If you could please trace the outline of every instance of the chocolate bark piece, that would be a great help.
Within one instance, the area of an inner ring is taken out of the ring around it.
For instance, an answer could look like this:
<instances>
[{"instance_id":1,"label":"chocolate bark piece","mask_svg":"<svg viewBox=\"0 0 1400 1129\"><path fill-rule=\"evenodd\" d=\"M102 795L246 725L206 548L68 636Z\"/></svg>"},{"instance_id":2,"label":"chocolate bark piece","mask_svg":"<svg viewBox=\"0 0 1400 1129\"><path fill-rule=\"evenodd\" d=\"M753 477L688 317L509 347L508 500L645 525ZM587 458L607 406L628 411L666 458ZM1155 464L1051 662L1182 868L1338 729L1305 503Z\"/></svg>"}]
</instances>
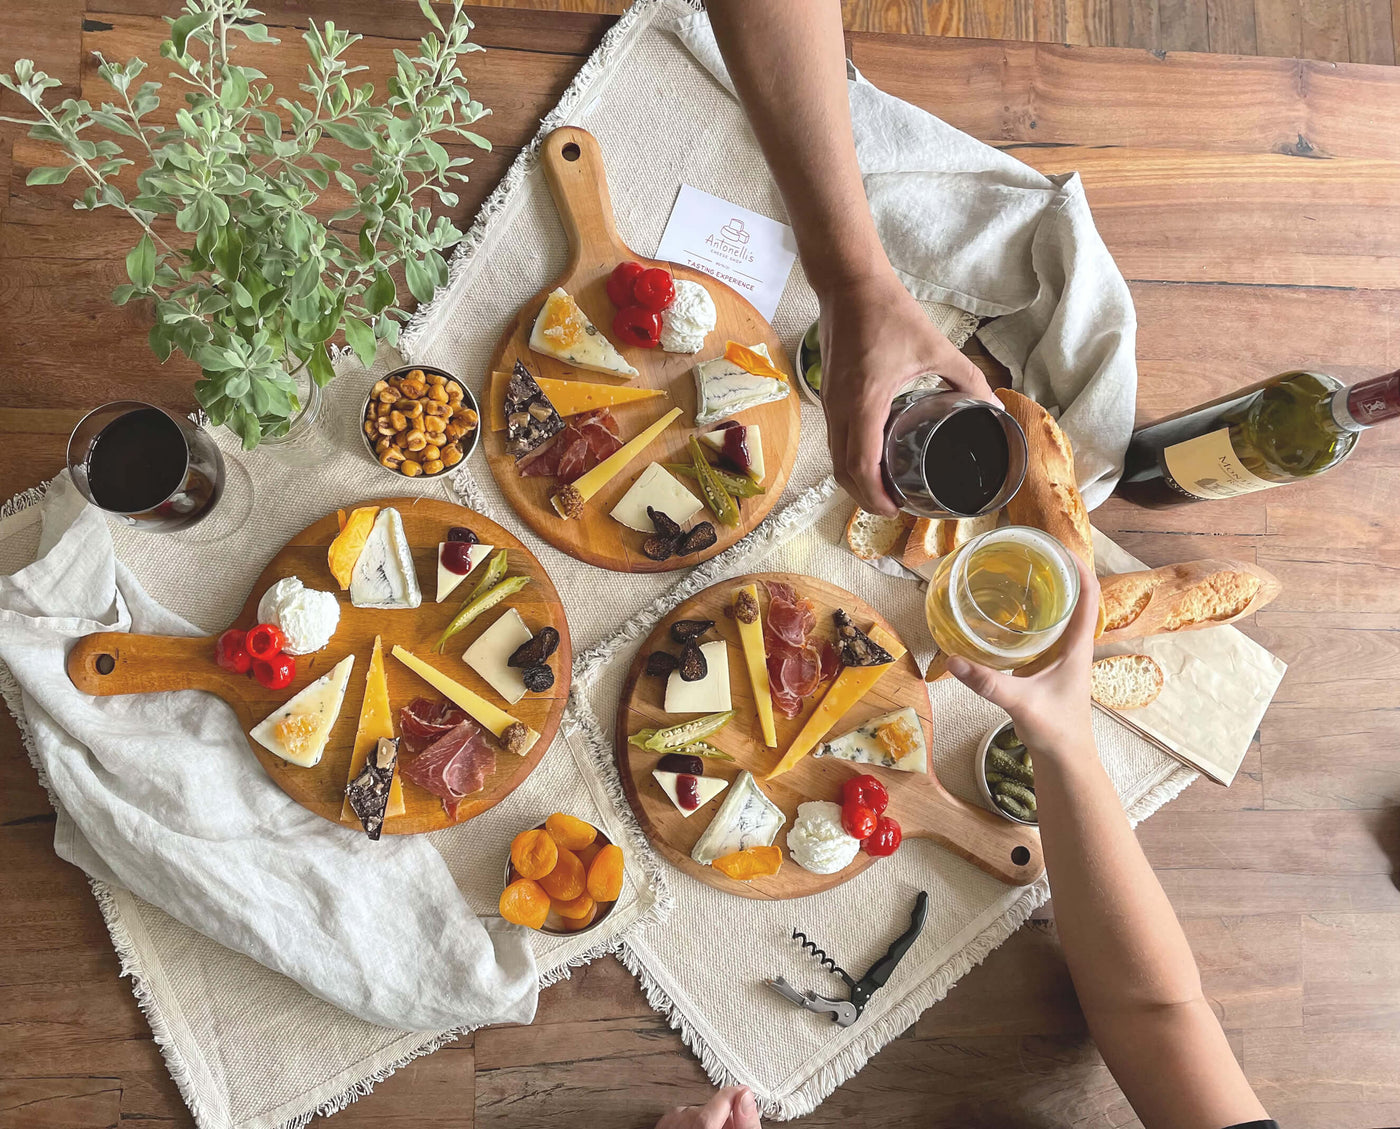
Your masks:
<instances>
[{"instance_id":1,"label":"chocolate bark piece","mask_svg":"<svg viewBox=\"0 0 1400 1129\"><path fill-rule=\"evenodd\" d=\"M844 610L838 608L833 614L836 630L836 640L842 663L850 667L864 667L882 665L894 662L893 656L853 624L849 616Z\"/></svg>"},{"instance_id":2,"label":"chocolate bark piece","mask_svg":"<svg viewBox=\"0 0 1400 1129\"><path fill-rule=\"evenodd\" d=\"M518 460L533 451L564 428L564 421L522 362L517 360L506 388L503 408L506 421L506 450Z\"/></svg>"},{"instance_id":3,"label":"chocolate bark piece","mask_svg":"<svg viewBox=\"0 0 1400 1129\"><path fill-rule=\"evenodd\" d=\"M385 737L380 739L367 757L364 767L347 785L346 794L350 807L360 820L369 839L376 841L380 838L397 759L398 739Z\"/></svg>"}]
</instances>

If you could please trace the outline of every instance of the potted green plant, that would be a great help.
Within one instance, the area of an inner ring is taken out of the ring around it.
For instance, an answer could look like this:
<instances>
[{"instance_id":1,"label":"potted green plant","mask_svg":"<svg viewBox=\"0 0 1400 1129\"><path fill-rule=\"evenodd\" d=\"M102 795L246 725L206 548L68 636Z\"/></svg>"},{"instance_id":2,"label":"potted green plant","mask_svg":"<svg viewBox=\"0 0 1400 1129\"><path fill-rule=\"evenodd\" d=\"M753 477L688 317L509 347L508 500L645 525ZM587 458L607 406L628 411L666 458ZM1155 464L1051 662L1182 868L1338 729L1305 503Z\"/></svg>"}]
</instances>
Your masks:
<instances>
[{"instance_id":1,"label":"potted green plant","mask_svg":"<svg viewBox=\"0 0 1400 1129\"><path fill-rule=\"evenodd\" d=\"M464 55L482 48L467 39L472 23L455 0L445 24L427 0L418 2L432 28L413 53L395 51L396 68L382 93L351 78L368 68L349 65L346 52L361 38L327 22L304 32L310 58L302 101L277 96L262 71L233 62L235 42L276 43L246 0L188 0L160 49L185 92L173 124L152 121L161 101L161 83L142 80L144 61L111 62L99 56L99 74L116 96L98 107L71 97L50 108L44 92L62 84L21 58L0 83L33 105L39 120L2 119L30 126L29 137L61 147L67 163L31 170L27 184L60 184L76 173L88 182L75 209L120 208L143 232L125 260L129 282L115 289L114 301L150 300L155 320L148 341L161 362L177 349L202 369L194 394L211 422L235 430L245 449L286 444L300 420L319 409L320 390L335 377L329 343L341 336L363 364L370 365L380 341L394 345L405 313L391 271L401 263L411 296L425 302L448 278L445 251L461 239L461 231L425 203L428 194L449 208L458 202L451 183L465 181L469 156L452 156L441 141L490 149L489 142L468 127L490 112L470 97L460 65ZM344 205L325 217L334 199L312 212L330 192ZM129 186L131 165L139 166L133 194Z\"/></svg>"}]
</instances>

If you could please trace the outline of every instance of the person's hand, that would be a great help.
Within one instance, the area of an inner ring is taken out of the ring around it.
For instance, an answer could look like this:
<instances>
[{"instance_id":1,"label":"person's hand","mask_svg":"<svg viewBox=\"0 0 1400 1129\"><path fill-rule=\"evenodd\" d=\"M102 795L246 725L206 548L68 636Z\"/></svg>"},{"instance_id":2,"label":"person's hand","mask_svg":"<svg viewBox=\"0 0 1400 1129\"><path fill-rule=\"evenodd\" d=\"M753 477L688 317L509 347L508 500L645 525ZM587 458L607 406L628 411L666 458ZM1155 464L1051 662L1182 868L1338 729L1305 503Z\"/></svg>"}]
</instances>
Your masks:
<instances>
[{"instance_id":1,"label":"person's hand","mask_svg":"<svg viewBox=\"0 0 1400 1129\"><path fill-rule=\"evenodd\" d=\"M1092 571L1076 558L1080 581L1080 597L1063 634L1050 654L1035 666L1034 674L1016 675L995 671L956 656L948 658L948 671L982 697L1005 710L1014 722L1016 732L1033 754L1072 755L1078 750L1093 749L1090 695L1090 673L1100 598L1099 584Z\"/></svg>"},{"instance_id":2,"label":"person's hand","mask_svg":"<svg viewBox=\"0 0 1400 1129\"><path fill-rule=\"evenodd\" d=\"M720 1089L710 1101L701 1106L678 1107L665 1115L658 1122L655 1129L760 1129L761 1123L753 1096L748 1087L737 1086Z\"/></svg>"},{"instance_id":3,"label":"person's hand","mask_svg":"<svg viewBox=\"0 0 1400 1129\"><path fill-rule=\"evenodd\" d=\"M892 400L902 387L917 376L935 372L954 388L977 397L992 400L991 389L981 371L932 325L922 307L914 300L890 268L885 268L864 280L832 288L823 296L819 329L822 361L822 395L835 474L842 487L866 510L892 517L898 506L887 494L881 472L884 432Z\"/></svg>"}]
</instances>

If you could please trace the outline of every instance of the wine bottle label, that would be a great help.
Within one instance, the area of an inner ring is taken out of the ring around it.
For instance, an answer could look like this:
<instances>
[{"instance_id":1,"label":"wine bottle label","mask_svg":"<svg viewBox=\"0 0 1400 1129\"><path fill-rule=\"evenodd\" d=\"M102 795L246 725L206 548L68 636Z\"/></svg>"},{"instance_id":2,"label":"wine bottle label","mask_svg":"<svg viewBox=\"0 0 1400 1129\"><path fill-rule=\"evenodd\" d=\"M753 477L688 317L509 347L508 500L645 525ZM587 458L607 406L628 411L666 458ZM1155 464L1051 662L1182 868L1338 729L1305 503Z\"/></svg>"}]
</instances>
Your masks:
<instances>
[{"instance_id":1,"label":"wine bottle label","mask_svg":"<svg viewBox=\"0 0 1400 1129\"><path fill-rule=\"evenodd\" d=\"M1163 448L1162 458L1168 484L1186 496L1203 500L1226 499L1282 484L1263 479L1250 472L1241 461L1232 446L1228 426Z\"/></svg>"}]
</instances>

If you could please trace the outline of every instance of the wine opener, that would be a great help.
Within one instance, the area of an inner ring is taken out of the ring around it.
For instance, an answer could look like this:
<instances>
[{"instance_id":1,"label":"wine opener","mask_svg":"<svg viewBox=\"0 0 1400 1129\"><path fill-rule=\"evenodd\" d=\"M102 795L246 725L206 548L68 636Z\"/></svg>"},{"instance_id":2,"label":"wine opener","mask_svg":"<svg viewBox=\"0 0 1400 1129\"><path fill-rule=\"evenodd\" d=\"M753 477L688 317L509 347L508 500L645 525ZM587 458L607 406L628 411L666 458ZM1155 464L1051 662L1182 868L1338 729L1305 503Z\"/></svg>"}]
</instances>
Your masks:
<instances>
[{"instance_id":1,"label":"wine opener","mask_svg":"<svg viewBox=\"0 0 1400 1129\"><path fill-rule=\"evenodd\" d=\"M791 936L823 967L839 976L846 984L850 993L849 1000L831 999L809 990L804 992L796 988L781 976L764 981L778 994L795 1005L819 1014L827 1014L838 1026L847 1027L855 1023L872 995L886 983L899 962L921 933L927 917L929 894L921 890L916 899L908 929L892 943L884 955L860 979L855 979L804 934L795 928Z\"/></svg>"}]
</instances>

